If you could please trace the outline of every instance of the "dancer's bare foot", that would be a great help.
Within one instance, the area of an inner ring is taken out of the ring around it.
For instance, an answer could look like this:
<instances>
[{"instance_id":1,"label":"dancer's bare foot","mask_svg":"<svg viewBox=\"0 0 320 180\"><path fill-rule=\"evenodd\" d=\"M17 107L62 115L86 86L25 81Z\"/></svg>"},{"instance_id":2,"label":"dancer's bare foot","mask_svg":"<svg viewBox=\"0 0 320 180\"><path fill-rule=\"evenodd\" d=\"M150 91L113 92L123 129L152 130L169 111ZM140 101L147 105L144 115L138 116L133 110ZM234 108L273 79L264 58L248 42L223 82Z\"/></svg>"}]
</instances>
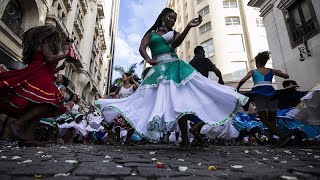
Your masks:
<instances>
[{"instance_id":1,"label":"dancer's bare foot","mask_svg":"<svg viewBox=\"0 0 320 180\"><path fill-rule=\"evenodd\" d=\"M189 150L191 147L189 142L187 141L182 141L179 146L179 149L182 150Z\"/></svg>"},{"instance_id":2,"label":"dancer's bare foot","mask_svg":"<svg viewBox=\"0 0 320 180\"><path fill-rule=\"evenodd\" d=\"M16 124L13 122L12 122L8 124L8 128L12 131L13 135L20 139L21 140L26 140L33 139L29 137L24 133L24 129L23 126Z\"/></svg>"}]
</instances>

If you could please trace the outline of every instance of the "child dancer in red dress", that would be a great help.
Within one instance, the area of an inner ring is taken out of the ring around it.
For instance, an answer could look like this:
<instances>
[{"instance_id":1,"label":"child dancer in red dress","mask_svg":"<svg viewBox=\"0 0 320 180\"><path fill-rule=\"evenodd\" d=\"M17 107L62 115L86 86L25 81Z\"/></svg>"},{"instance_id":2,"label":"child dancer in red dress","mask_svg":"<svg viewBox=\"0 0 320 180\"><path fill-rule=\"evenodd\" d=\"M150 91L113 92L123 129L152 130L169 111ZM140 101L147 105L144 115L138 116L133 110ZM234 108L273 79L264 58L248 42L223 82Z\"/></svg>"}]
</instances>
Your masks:
<instances>
[{"instance_id":1,"label":"child dancer in red dress","mask_svg":"<svg viewBox=\"0 0 320 180\"><path fill-rule=\"evenodd\" d=\"M65 54L59 54L61 50L61 38L57 29L52 26L46 25L44 26L34 27L25 32L23 38L23 45L22 60L27 66L26 68L19 70L14 70L6 72L0 74L0 114L4 113L8 115L9 124L8 125L16 137L23 141L27 142L32 141L32 132L27 132L26 129L29 124L33 124L33 122L39 120L39 118L53 112L58 112L63 113L65 110L63 102L64 98L56 86L53 82L54 74L59 61L71 56L75 58L73 48L68 48L68 52Z\"/></svg>"}]
</instances>

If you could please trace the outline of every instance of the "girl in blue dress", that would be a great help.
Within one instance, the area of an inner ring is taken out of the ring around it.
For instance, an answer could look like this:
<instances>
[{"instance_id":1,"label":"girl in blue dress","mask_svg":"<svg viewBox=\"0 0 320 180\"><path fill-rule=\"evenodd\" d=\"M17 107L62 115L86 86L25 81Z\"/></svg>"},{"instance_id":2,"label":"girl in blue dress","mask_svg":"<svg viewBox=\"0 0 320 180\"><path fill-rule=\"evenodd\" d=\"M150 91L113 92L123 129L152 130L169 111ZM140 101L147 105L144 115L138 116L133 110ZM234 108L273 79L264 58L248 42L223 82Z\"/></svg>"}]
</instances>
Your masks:
<instances>
[{"instance_id":1,"label":"girl in blue dress","mask_svg":"<svg viewBox=\"0 0 320 180\"><path fill-rule=\"evenodd\" d=\"M254 95L254 100L257 112L261 122L267 126L269 131L269 137L273 137L273 135L277 135L281 138L286 140L285 142L289 140L288 136L281 132L276 125L277 117L277 101L273 97L276 92L272 85L272 80L273 76L278 76L287 79L289 78L289 75L284 73L279 70L266 68L265 66L270 57L270 53L268 51L264 51L259 53L255 58L257 69L252 70L248 72L246 76L238 83L237 89L239 92L240 87L250 78L252 77L254 85L250 93Z\"/></svg>"}]
</instances>

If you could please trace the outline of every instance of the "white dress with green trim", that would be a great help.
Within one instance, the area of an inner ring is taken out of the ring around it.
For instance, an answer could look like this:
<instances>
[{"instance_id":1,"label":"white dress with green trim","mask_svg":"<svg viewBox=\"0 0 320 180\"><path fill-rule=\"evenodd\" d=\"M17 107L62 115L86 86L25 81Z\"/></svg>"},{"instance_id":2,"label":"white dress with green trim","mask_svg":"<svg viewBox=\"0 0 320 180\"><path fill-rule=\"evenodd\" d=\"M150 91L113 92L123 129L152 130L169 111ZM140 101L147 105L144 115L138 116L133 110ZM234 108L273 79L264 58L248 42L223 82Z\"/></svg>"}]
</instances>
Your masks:
<instances>
[{"instance_id":1,"label":"white dress with green trim","mask_svg":"<svg viewBox=\"0 0 320 180\"><path fill-rule=\"evenodd\" d=\"M158 35L152 32L149 44L152 53L152 57L156 60L158 64L152 67L146 76L139 88L131 96L121 99L99 99L98 102L105 120L111 122L120 113L134 128L138 133L150 141L155 142L159 140L161 132L172 131L179 118L186 114L194 114L210 126L211 128L206 127L206 131L215 137L230 138L239 135L231 123L233 117L240 106L246 103L247 97L236 92L232 88L221 85L203 76L199 73L190 65L178 57L173 48L166 42L174 36L172 31L164 35Z\"/></svg>"}]
</instances>

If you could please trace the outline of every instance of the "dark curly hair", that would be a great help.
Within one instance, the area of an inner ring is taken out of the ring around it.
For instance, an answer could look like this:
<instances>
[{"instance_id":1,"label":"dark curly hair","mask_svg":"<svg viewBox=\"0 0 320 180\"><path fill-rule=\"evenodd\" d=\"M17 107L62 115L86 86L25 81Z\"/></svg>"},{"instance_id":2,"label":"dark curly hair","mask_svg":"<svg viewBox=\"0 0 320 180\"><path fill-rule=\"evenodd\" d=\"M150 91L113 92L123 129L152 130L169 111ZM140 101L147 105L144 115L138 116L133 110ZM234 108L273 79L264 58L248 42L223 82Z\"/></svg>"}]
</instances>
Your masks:
<instances>
[{"instance_id":1,"label":"dark curly hair","mask_svg":"<svg viewBox=\"0 0 320 180\"><path fill-rule=\"evenodd\" d=\"M282 82L282 86L285 88L292 84L292 85L297 86L298 85L296 81L292 80L285 80Z\"/></svg>"},{"instance_id":2,"label":"dark curly hair","mask_svg":"<svg viewBox=\"0 0 320 180\"><path fill-rule=\"evenodd\" d=\"M29 64L32 63L32 57L33 55L43 44L48 43L50 48L53 53L57 55L60 52L61 48L60 43L61 45L61 37L59 32L54 26L50 25L46 25L42 26L39 26L31 28L28 30L23 34L22 45L23 45L22 60L25 64Z\"/></svg>"},{"instance_id":3,"label":"dark curly hair","mask_svg":"<svg viewBox=\"0 0 320 180\"><path fill-rule=\"evenodd\" d=\"M164 8L157 18L153 26L146 32L144 36L145 36L152 31L156 31L158 28L162 26L162 18L168 14L168 13L172 13L171 12L176 14L176 13L173 9L169 8ZM172 29L168 29L171 31L172 31Z\"/></svg>"},{"instance_id":4,"label":"dark curly hair","mask_svg":"<svg viewBox=\"0 0 320 180\"><path fill-rule=\"evenodd\" d=\"M270 58L270 52L268 51L264 51L259 53L258 53L255 58L256 65L259 66L257 65L261 66L264 66Z\"/></svg>"},{"instance_id":5,"label":"dark curly hair","mask_svg":"<svg viewBox=\"0 0 320 180\"><path fill-rule=\"evenodd\" d=\"M69 79L65 76L61 74L58 74L58 76L56 76L54 80L56 81L59 76L61 75L63 79L62 83L61 84L66 87L69 85Z\"/></svg>"},{"instance_id":6,"label":"dark curly hair","mask_svg":"<svg viewBox=\"0 0 320 180\"><path fill-rule=\"evenodd\" d=\"M79 96L77 94L73 94L69 97L68 102L72 101L74 96L78 97L77 98L77 104L79 101Z\"/></svg>"}]
</instances>

